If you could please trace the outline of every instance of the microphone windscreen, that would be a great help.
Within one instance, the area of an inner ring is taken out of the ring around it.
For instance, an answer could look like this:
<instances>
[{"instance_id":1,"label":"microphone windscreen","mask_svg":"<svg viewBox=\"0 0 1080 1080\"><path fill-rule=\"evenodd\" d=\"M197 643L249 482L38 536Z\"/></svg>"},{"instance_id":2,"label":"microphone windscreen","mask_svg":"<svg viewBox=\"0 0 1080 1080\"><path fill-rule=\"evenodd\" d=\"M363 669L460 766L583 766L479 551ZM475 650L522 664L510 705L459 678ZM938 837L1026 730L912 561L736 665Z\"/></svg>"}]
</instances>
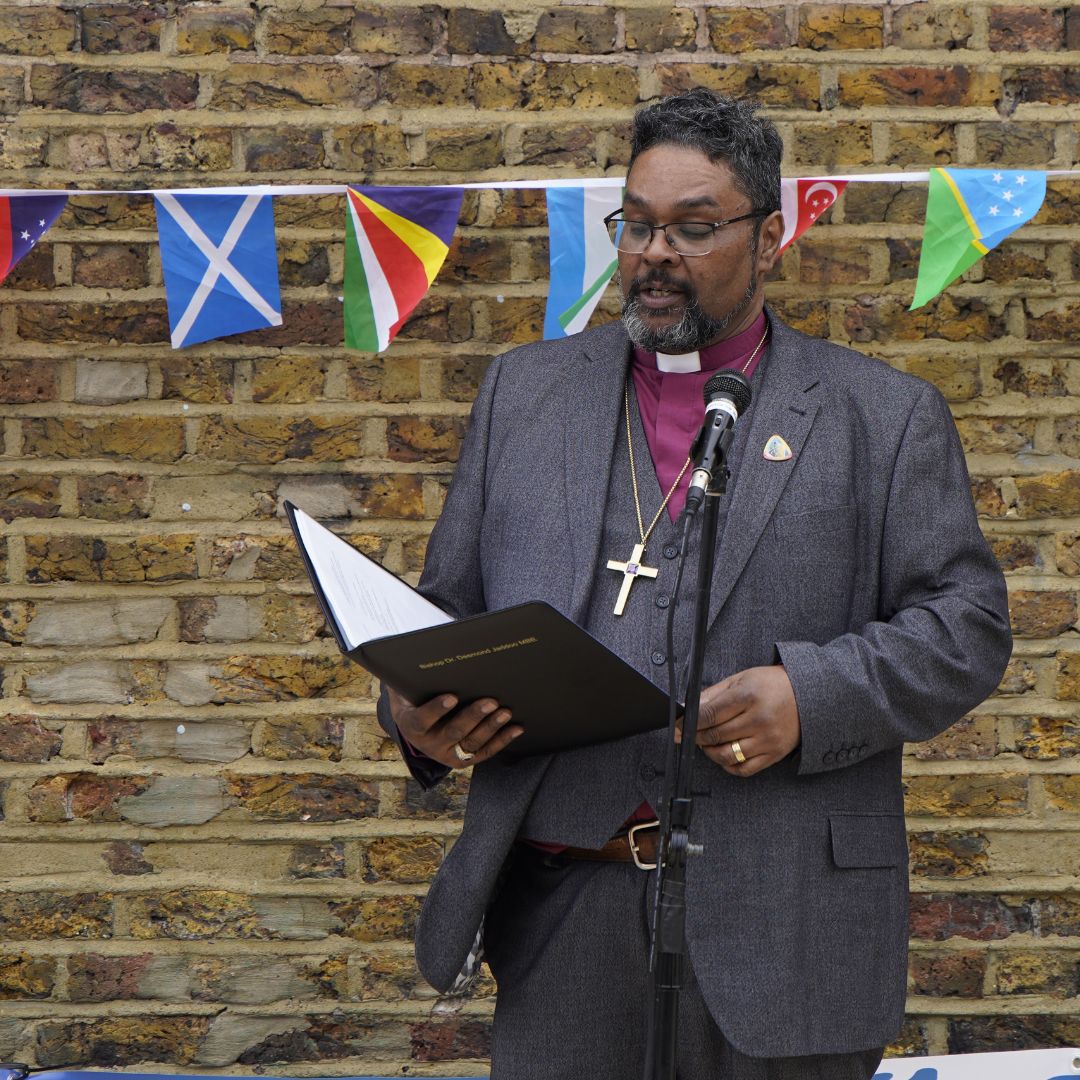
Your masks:
<instances>
[{"instance_id":1,"label":"microphone windscreen","mask_svg":"<svg viewBox=\"0 0 1080 1080\"><path fill-rule=\"evenodd\" d=\"M737 413L740 417L753 399L750 384L741 373L734 371L720 371L711 376L704 385L703 394L706 406L720 398L728 398L734 403Z\"/></svg>"}]
</instances>

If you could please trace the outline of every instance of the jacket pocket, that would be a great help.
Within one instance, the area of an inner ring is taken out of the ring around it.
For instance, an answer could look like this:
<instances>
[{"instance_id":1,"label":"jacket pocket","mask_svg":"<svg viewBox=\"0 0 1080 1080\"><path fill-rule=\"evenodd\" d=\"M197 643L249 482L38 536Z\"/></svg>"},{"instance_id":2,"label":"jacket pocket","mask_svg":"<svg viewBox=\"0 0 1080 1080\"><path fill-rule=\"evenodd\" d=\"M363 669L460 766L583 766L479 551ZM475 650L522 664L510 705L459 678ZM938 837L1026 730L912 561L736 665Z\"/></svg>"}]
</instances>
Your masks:
<instances>
[{"instance_id":1,"label":"jacket pocket","mask_svg":"<svg viewBox=\"0 0 1080 1080\"><path fill-rule=\"evenodd\" d=\"M890 867L906 865L908 852L904 816L898 813L834 812L829 815L833 863L840 868L863 868Z\"/></svg>"}]
</instances>

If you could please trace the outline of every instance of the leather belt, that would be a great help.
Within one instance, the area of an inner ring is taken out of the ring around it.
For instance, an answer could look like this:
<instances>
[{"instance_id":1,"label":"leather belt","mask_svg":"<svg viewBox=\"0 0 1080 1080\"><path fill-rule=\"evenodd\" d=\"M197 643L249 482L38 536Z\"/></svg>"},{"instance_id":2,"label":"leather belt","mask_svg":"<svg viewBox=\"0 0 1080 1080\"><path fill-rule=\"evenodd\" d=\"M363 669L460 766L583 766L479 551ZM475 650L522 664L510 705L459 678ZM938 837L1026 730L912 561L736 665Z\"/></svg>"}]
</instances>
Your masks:
<instances>
[{"instance_id":1,"label":"leather belt","mask_svg":"<svg viewBox=\"0 0 1080 1080\"><path fill-rule=\"evenodd\" d=\"M641 822L610 839L600 849L568 847L558 853L568 858L591 861L620 862L632 863L642 870L656 869L659 844L659 820Z\"/></svg>"}]
</instances>

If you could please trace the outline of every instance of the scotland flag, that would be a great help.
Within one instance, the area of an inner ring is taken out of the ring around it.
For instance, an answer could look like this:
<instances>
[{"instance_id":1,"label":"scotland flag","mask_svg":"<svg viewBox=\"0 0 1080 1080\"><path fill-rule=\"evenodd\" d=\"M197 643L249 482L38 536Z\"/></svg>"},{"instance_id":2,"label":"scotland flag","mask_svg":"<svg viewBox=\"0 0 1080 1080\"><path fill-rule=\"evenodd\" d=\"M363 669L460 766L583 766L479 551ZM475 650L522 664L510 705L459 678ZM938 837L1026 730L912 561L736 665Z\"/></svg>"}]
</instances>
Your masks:
<instances>
[{"instance_id":1,"label":"scotland flag","mask_svg":"<svg viewBox=\"0 0 1080 1080\"><path fill-rule=\"evenodd\" d=\"M155 196L159 238L170 325L172 347L177 348L282 323L274 222L270 195L178 195L163 193Z\"/></svg>"}]
</instances>

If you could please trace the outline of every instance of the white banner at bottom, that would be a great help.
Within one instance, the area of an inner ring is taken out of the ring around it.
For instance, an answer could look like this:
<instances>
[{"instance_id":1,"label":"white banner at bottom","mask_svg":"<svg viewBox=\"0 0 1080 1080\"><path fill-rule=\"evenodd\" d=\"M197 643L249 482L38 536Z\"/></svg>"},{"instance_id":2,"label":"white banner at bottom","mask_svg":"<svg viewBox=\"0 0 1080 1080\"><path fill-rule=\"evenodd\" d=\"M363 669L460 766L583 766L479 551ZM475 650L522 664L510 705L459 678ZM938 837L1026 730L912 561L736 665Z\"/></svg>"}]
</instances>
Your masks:
<instances>
[{"instance_id":1,"label":"white banner at bottom","mask_svg":"<svg viewBox=\"0 0 1080 1080\"><path fill-rule=\"evenodd\" d=\"M1080 1048L1062 1048L1026 1051L926 1057L918 1058L886 1058L881 1063L873 1080L1080 1080Z\"/></svg>"}]
</instances>

